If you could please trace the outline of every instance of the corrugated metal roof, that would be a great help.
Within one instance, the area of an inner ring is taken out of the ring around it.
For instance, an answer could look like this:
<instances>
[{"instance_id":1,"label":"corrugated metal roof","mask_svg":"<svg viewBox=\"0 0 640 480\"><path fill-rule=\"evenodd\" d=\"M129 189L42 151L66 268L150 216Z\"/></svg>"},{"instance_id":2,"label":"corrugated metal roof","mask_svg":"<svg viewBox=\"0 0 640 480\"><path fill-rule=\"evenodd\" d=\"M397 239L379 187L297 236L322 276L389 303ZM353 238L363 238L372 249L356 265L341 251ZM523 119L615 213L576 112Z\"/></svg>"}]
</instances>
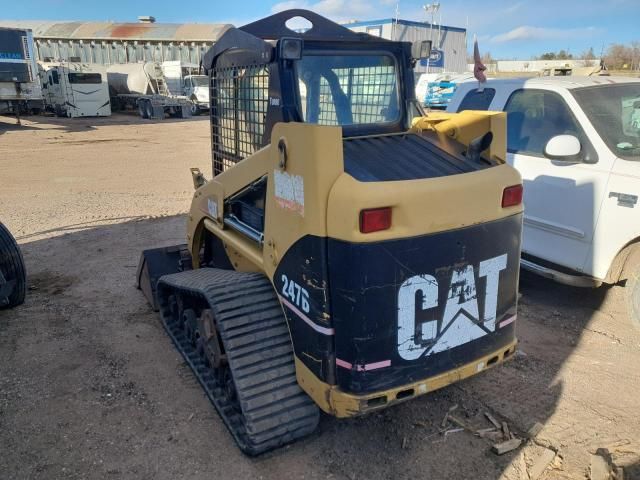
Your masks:
<instances>
[{"instance_id":1,"label":"corrugated metal roof","mask_svg":"<svg viewBox=\"0 0 640 480\"><path fill-rule=\"evenodd\" d=\"M432 24L425 22L419 22L401 19L385 18L385 19L361 21L354 21L342 23L342 25L348 28L357 27L376 26L380 25L397 23L402 25L411 26L429 29L433 28L435 30L441 29L443 31L466 32L465 28L444 25Z\"/></svg>"},{"instance_id":2,"label":"corrugated metal roof","mask_svg":"<svg viewBox=\"0 0 640 480\"><path fill-rule=\"evenodd\" d=\"M8 20L0 20L0 26L32 29L35 38L40 38L100 40L112 40L116 39L125 40L164 41L186 41L209 42L215 41L231 24L213 24L205 23L201 24L157 23L125 23L103 22L83 22L71 21L67 22L51 21L25 20L16 21Z\"/></svg>"}]
</instances>

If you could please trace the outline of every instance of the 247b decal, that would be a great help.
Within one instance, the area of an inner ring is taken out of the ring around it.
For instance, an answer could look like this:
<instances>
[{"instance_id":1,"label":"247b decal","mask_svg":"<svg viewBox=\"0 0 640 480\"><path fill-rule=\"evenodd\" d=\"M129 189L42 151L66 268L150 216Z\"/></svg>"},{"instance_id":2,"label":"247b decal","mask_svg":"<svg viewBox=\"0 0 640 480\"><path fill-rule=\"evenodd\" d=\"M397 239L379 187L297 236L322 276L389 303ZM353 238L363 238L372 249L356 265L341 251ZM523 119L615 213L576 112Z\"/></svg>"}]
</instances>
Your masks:
<instances>
[{"instance_id":1,"label":"247b decal","mask_svg":"<svg viewBox=\"0 0 640 480\"><path fill-rule=\"evenodd\" d=\"M305 313L309 313L310 309L309 302L309 292L293 280L289 280L287 276L283 274L281 278L283 282L283 284L281 292L283 297L291 301L296 306L301 309Z\"/></svg>"},{"instance_id":2,"label":"247b decal","mask_svg":"<svg viewBox=\"0 0 640 480\"><path fill-rule=\"evenodd\" d=\"M507 253L481 262L478 268L478 278L485 283L483 317L479 311L474 269L471 264L454 270L450 283L444 313L440 323L437 319L416 324L416 311L438 308L438 298L439 286L435 277L427 274L414 276L406 280L401 286L398 293L398 353L404 360L414 360L424 355L431 355L469 342L495 331L500 272L507 267ZM416 297L421 298L421 302L416 306Z\"/></svg>"}]
</instances>

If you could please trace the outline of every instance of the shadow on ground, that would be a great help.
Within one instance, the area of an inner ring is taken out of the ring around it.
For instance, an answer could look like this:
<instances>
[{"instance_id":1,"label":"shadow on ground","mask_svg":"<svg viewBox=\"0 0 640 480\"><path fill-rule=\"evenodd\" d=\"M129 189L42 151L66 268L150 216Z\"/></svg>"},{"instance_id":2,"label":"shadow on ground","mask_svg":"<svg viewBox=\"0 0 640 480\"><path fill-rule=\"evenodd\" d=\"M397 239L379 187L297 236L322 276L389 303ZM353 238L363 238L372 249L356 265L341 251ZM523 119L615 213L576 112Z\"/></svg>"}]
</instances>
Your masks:
<instances>
[{"instance_id":1,"label":"shadow on ground","mask_svg":"<svg viewBox=\"0 0 640 480\"><path fill-rule=\"evenodd\" d=\"M222 478L273 478L400 479L433 478L495 479L508 474L520 451L498 456L490 452L491 443L467 432L441 434L441 423L447 411L456 404L458 417L473 428L488 427L484 411L507 423L520 436L535 421L545 423L555 415L566 385L562 370L606 296L606 291L589 292L558 286L526 274L521 278L523 295L518 328L523 352L507 365L413 401L363 418L339 421L325 416L316 435L253 460L240 454L200 387L166 336L157 317L134 286L137 263L141 249L184 242L185 217L171 217L152 220L138 220L93 228L89 225L71 226L65 235L22 244L32 286L25 305L14 310L0 312L0 452L0 470L5 478ZM639 473L637 465L628 471Z\"/></svg>"}]
</instances>

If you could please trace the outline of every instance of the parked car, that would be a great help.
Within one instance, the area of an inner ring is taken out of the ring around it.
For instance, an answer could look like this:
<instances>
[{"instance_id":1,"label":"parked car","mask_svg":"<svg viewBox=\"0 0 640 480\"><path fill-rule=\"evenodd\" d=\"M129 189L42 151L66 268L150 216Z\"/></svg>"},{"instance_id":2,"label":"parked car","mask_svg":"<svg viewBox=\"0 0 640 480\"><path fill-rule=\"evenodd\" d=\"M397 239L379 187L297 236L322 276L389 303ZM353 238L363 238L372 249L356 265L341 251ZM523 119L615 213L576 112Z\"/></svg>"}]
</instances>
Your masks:
<instances>
[{"instance_id":1,"label":"parked car","mask_svg":"<svg viewBox=\"0 0 640 480\"><path fill-rule=\"evenodd\" d=\"M640 209L638 202L640 194L640 79L609 77L570 77L489 80L480 91L477 82L461 83L447 110L453 112L465 110L498 110L507 112L507 139L508 161L519 170L523 178L525 210L522 267L566 284L581 286L596 286L626 281L626 298L631 317L640 329Z\"/></svg>"}]
</instances>

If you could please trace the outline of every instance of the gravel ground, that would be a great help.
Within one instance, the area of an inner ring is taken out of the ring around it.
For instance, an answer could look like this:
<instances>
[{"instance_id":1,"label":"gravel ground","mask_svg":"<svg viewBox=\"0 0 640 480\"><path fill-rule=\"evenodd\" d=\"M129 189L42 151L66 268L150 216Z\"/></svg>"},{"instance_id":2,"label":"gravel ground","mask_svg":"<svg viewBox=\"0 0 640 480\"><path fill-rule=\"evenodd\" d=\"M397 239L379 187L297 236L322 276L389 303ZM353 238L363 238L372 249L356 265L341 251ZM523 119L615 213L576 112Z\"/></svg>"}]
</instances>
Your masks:
<instances>
[{"instance_id":1,"label":"gravel ground","mask_svg":"<svg viewBox=\"0 0 640 480\"><path fill-rule=\"evenodd\" d=\"M151 122L120 114L100 120L29 117L17 128L12 119L0 117L0 218L13 232L23 248L31 286L24 306L0 313L0 479L202 478L409 479L421 478L530 479L536 460L547 447L558 453L540 479L581 479L588 475L590 456L597 448L608 448L617 464L625 467L626 478L640 478L640 334L625 317L621 287L585 290L566 287L523 273L518 326L520 353L507 365L375 415L345 421L323 416L317 433L303 441L252 460L241 454L139 291L134 288L136 267L141 249L183 242L192 185L188 168L196 166L210 173L208 121L204 118ZM535 421L545 425L537 439L501 457L490 452L492 442L465 431L440 434L440 424L447 411L456 404L458 417L472 428L489 428L484 411L505 422L520 438Z\"/></svg>"}]
</instances>

